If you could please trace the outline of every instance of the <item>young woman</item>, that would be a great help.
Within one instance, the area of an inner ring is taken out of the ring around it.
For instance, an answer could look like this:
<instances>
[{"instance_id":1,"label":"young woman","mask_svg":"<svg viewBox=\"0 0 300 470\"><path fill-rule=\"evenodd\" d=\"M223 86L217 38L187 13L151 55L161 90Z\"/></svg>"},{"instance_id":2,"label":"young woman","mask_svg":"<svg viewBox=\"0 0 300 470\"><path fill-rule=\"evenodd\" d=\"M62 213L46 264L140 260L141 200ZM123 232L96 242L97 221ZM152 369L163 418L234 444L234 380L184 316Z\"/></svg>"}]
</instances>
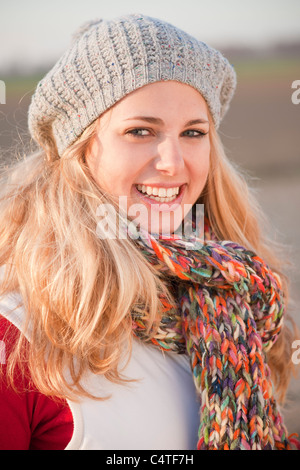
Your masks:
<instances>
[{"instance_id":1,"label":"young woman","mask_svg":"<svg viewBox=\"0 0 300 470\"><path fill-rule=\"evenodd\" d=\"M227 159L216 131L235 91L235 71L222 54L164 21L140 15L130 15L112 20L91 22L75 35L70 48L38 85L29 108L29 129L38 146L37 151L2 174L0 213L1 317L2 364L0 412L0 448L5 449L292 449L298 442L288 435L276 403L284 398L292 368L291 357L292 332L286 327L287 282L274 246L259 227L264 218L242 175ZM193 216L198 207L204 207L204 219Z\"/></svg>"}]
</instances>

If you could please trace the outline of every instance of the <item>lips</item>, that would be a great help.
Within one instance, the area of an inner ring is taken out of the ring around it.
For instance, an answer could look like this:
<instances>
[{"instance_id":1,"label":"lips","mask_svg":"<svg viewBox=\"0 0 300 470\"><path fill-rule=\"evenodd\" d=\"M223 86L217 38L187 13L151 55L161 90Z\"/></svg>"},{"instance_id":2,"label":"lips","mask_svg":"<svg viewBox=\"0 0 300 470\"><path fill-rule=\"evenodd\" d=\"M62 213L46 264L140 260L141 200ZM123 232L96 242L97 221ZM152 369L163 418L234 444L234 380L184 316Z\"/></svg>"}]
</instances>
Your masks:
<instances>
[{"instance_id":1,"label":"lips","mask_svg":"<svg viewBox=\"0 0 300 470\"><path fill-rule=\"evenodd\" d=\"M150 204L153 209L157 207L160 210L167 210L175 204L180 204L185 190L186 184L175 184L171 186L167 187L165 186L145 185L135 184L134 189L135 193L142 199L144 203Z\"/></svg>"}]
</instances>

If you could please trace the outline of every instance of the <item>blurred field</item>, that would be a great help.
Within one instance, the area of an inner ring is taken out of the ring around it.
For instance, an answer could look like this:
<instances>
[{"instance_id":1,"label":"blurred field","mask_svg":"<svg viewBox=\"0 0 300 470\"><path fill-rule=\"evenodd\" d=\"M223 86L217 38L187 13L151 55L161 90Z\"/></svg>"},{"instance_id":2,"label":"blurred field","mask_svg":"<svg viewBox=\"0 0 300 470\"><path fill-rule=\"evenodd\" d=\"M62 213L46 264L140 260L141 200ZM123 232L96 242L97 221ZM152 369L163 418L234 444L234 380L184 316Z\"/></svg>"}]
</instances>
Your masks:
<instances>
[{"instance_id":1,"label":"blurred field","mask_svg":"<svg viewBox=\"0 0 300 470\"><path fill-rule=\"evenodd\" d=\"M270 224L269 230L276 239L286 244L286 255L295 264L291 272L291 292L294 303L290 307L290 312L300 328L300 314L299 310L300 300L300 217L299 213L300 191L300 105L293 104L291 100L292 90L291 85L294 80L300 79L300 60L285 58L235 61L233 57L232 61L238 74L238 88L230 109L220 129L220 133L229 157L249 175L251 185L257 190L257 197L269 218ZM6 105L0 105L0 144L2 161L12 159L11 147L13 144L21 157L29 141L27 134L27 111L31 96L40 76L30 77L1 78L6 82ZM300 376L292 381L289 393L290 403L284 411L286 422L290 433L296 432L300 433Z\"/></svg>"}]
</instances>

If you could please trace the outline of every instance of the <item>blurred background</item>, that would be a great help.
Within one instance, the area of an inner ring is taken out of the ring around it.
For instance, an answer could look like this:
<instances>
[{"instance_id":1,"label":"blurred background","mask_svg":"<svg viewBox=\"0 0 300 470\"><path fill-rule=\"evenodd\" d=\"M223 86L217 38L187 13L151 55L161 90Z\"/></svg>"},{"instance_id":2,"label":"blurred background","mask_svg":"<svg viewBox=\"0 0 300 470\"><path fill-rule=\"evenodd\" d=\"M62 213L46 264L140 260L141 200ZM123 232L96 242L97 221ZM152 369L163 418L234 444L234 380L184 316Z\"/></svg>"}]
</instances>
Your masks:
<instances>
[{"instance_id":1,"label":"blurred background","mask_svg":"<svg viewBox=\"0 0 300 470\"><path fill-rule=\"evenodd\" d=\"M89 0L82 2L73 0L42 2L38 0L13 0L2 2L0 21L0 139L0 164L27 153L30 140L27 130L27 112L31 97L39 80L55 63L69 45L72 33L86 21L97 18L109 19L123 14L141 13L166 20L221 51L234 66L238 77L238 87L230 109L220 128L220 133L228 155L245 173L269 219L268 230L273 237L286 245L286 255L293 263L291 270L291 294L293 301L288 309L300 328L299 306L300 302L300 217L299 212L300 186L300 0L254 0L248 1L224 0L170 0L145 2L140 0L113 1ZM289 433L300 432L300 375L290 385L287 404L283 410ZM299 92L292 86L297 79Z\"/></svg>"}]
</instances>

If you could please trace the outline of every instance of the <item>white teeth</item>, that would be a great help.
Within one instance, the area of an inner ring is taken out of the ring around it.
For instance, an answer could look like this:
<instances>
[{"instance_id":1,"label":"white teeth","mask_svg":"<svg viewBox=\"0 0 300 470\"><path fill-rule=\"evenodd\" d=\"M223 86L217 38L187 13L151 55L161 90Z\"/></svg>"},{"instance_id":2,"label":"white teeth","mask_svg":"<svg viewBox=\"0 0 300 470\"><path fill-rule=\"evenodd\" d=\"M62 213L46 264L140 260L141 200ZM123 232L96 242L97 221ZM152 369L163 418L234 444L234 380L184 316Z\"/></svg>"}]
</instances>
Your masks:
<instances>
[{"instance_id":1,"label":"white teeth","mask_svg":"<svg viewBox=\"0 0 300 470\"><path fill-rule=\"evenodd\" d=\"M137 189L141 192L148 195L150 198L160 202L168 202L171 200L175 199L178 194L180 189L179 187L168 188L157 187L153 187L142 185L137 185Z\"/></svg>"},{"instance_id":2,"label":"white teeth","mask_svg":"<svg viewBox=\"0 0 300 470\"><path fill-rule=\"evenodd\" d=\"M152 187L144 185L136 185L137 189L141 192L145 194L150 198L156 201L157 202L168 202L172 201L176 198L179 193L180 189L180 187L167 188L157 187Z\"/></svg>"},{"instance_id":3,"label":"white teeth","mask_svg":"<svg viewBox=\"0 0 300 470\"><path fill-rule=\"evenodd\" d=\"M176 198L179 193L180 188L177 186L173 188L163 188L148 186L143 185L145 184L139 184L135 187L142 193L147 194L147 196L155 201L160 202L168 202L172 201Z\"/></svg>"},{"instance_id":4,"label":"white teeth","mask_svg":"<svg viewBox=\"0 0 300 470\"><path fill-rule=\"evenodd\" d=\"M148 196L152 199L159 202L169 202L175 199L176 199L176 194L175 196L164 198L157 197L153 196Z\"/></svg>"},{"instance_id":5,"label":"white teeth","mask_svg":"<svg viewBox=\"0 0 300 470\"><path fill-rule=\"evenodd\" d=\"M160 197L166 197L167 195L167 190L164 188L159 188L158 195Z\"/></svg>"}]
</instances>

